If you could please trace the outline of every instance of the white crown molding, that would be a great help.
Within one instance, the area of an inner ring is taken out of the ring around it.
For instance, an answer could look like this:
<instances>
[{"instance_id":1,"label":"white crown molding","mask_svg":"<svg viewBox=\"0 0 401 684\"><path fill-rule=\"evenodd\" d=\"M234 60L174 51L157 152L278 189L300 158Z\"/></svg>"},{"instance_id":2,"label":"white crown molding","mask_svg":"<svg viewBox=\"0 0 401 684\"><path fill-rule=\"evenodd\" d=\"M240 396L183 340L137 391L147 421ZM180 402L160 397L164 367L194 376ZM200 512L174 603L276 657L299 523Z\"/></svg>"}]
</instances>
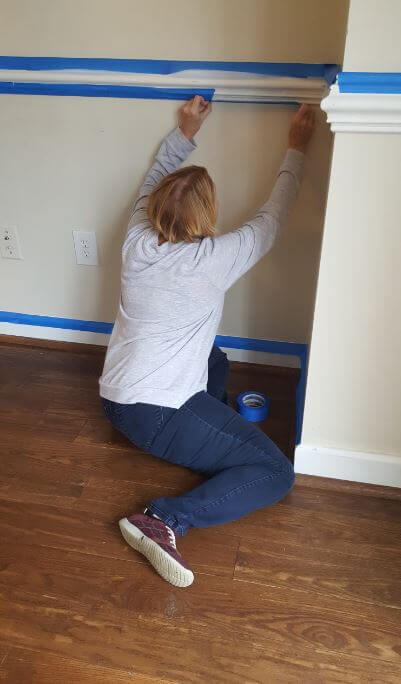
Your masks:
<instances>
[{"instance_id":1,"label":"white crown molding","mask_svg":"<svg viewBox=\"0 0 401 684\"><path fill-rule=\"evenodd\" d=\"M212 101L254 102L258 103L303 102L314 104L319 104L328 91L326 81L322 78L301 78L274 76L259 76L246 73L217 71L189 70L167 75L139 73L109 72L94 70L21 70L1 69L0 74L0 82L48 84L63 84L68 85L77 84L113 86L144 86L160 88L178 88L211 89L216 90Z\"/></svg>"},{"instance_id":2,"label":"white crown molding","mask_svg":"<svg viewBox=\"0 0 401 684\"><path fill-rule=\"evenodd\" d=\"M294 467L296 473L379 485L395 487L401 487L401 457L389 454L359 452L340 449L329 448L304 444L296 446Z\"/></svg>"},{"instance_id":3,"label":"white crown molding","mask_svg":"<svg viewBox=\"0 0 401 684\"><path fill-rule=\"evenodd\" d=\"M327 118L333 132L360 132L383 133L401 133L401 94L373 93L358 93L340 92L338 85L334 84L330 89L329 95L322 100L321 107L327 114Z\"/></svg>"}]
</instances>

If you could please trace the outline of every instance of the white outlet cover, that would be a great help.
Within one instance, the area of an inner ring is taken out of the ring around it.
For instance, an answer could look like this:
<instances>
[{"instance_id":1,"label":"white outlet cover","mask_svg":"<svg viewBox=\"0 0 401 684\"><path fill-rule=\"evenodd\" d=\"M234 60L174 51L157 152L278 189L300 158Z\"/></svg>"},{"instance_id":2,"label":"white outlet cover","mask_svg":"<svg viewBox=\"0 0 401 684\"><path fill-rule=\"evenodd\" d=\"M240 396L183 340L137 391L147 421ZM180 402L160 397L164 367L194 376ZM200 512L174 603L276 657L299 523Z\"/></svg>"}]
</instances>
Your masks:
<instances>
[{"instance_id":1,"label":"white outlet cover","mask_svg":"<svg viewBox=\"0 0 401 684\"><path fill-rule=\"evenodd\" d=\"M0 250L2 258L22 260L22 256L17 228L14 226L8 226L6 227L0 227Z\"/></svg>"},{"instance_id":2,"label":"white outlet cover","mask_svg":"<svg viewBox=\"0 0 401 684\"><path fill-rule=\"evenodd\" d=\"M77 264L84 265L98 265L98 257L96 237L95 233L92 231L84 231L72 230Z\"/></svg>"}]
</instances>

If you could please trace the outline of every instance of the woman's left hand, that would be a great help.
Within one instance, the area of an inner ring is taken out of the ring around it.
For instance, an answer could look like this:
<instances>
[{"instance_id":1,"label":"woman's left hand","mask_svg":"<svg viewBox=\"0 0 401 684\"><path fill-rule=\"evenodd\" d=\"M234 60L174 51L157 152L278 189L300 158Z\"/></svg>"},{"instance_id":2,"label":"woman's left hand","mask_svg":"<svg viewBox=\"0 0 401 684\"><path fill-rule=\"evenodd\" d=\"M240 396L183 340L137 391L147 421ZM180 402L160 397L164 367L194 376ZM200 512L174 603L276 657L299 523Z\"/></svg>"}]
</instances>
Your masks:
<instances>
[{"instance_id":1,"label":"woman's left hand","mask_svg":"<svg viewBox=\"0 0 401 684\"><path fill-rule=\"evenodd\" d=\"M211 103L204 99L202 96L196 95L193 99L185 103L180 109L178 113L178 120L179 126L182 132L190 141L199 130L202 124L211 111L212 107Z\"/></svg>"}]
</instances>

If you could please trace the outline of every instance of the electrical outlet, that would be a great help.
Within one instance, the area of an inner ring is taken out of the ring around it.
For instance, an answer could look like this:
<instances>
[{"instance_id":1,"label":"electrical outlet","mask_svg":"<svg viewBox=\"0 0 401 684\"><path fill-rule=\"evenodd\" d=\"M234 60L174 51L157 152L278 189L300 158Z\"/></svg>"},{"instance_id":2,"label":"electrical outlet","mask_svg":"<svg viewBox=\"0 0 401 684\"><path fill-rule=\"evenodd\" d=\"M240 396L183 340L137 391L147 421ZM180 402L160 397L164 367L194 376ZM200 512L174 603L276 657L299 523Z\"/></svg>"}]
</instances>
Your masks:
<instances>
[{"instance_id":1,"label":"electrical outlet","mask_svg":"<svg viewBox=\"0 0 401 684\"><path fill-rule=\"evenodd\" d=\"M0 227L0 248L1 254L3 258L14 259L23 259L20 247L17 229L16 227Z\"/></svg>"},{"instance_id":2,"label":"electrical outlet","mask_svg":"<svg viewBox=\"0 0 401 684\"><path fill-rule=\"evenodd\" d=\"M77 264L94 265L98 265L98 258L96 236L93 231L80 231L72 230Z\"/></svg>"}]
</instances>

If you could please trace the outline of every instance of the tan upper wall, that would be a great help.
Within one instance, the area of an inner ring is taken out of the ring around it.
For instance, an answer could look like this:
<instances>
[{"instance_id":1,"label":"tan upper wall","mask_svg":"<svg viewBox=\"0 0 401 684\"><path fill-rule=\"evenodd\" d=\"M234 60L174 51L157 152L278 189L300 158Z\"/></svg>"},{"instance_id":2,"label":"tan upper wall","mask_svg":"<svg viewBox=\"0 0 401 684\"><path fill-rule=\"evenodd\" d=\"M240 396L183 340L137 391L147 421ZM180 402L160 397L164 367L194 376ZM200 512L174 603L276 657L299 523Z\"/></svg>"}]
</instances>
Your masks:
<instances>
[{"instance_id":1,"label":"tan upper wall","mask_svg":"<svg viewBox=\"0 0 401 684\"><path fill-rule=\"evenodd\" d=\"M1 160L0 225L17 225L25 261L1 261L2 309L28 313L97 320L113 320L119 294L119 254L127 217L127 208L163 135L174 125L177 102L159 101L2 95L0 111ZM234 0L164 1L43 1L3 0L2 8L7 24L2 49L3 54L178 58L337 61L342 57L347 2ZM331 152L331 135L321 112L317 132L308 155L306 174L299 201L283 236L270 254L228 292L221 330L224 334L304 342L309 340ZM214 112L199 135L198 149L190 161L206 165L215 179L220 202L219 230L228 230L237 226L266 199L285 150L291 109L215 103ZM100 267L76 266L71 233L72 229L95 230L99 247Z\"/></svg>"},{"instance_id":2,"label":"tan upper wall","mask_svg":"<svg viewBox=\"0 0 401 684\"><path fill-rule=\"evenodd\" d=\"M116 57L125 58L239 60L336 62L342 62L345 35L348 0L205 0L1 0L2 25L7 27L2 36L2 54L20 55Z\"/></svg>"}]
</instances>

